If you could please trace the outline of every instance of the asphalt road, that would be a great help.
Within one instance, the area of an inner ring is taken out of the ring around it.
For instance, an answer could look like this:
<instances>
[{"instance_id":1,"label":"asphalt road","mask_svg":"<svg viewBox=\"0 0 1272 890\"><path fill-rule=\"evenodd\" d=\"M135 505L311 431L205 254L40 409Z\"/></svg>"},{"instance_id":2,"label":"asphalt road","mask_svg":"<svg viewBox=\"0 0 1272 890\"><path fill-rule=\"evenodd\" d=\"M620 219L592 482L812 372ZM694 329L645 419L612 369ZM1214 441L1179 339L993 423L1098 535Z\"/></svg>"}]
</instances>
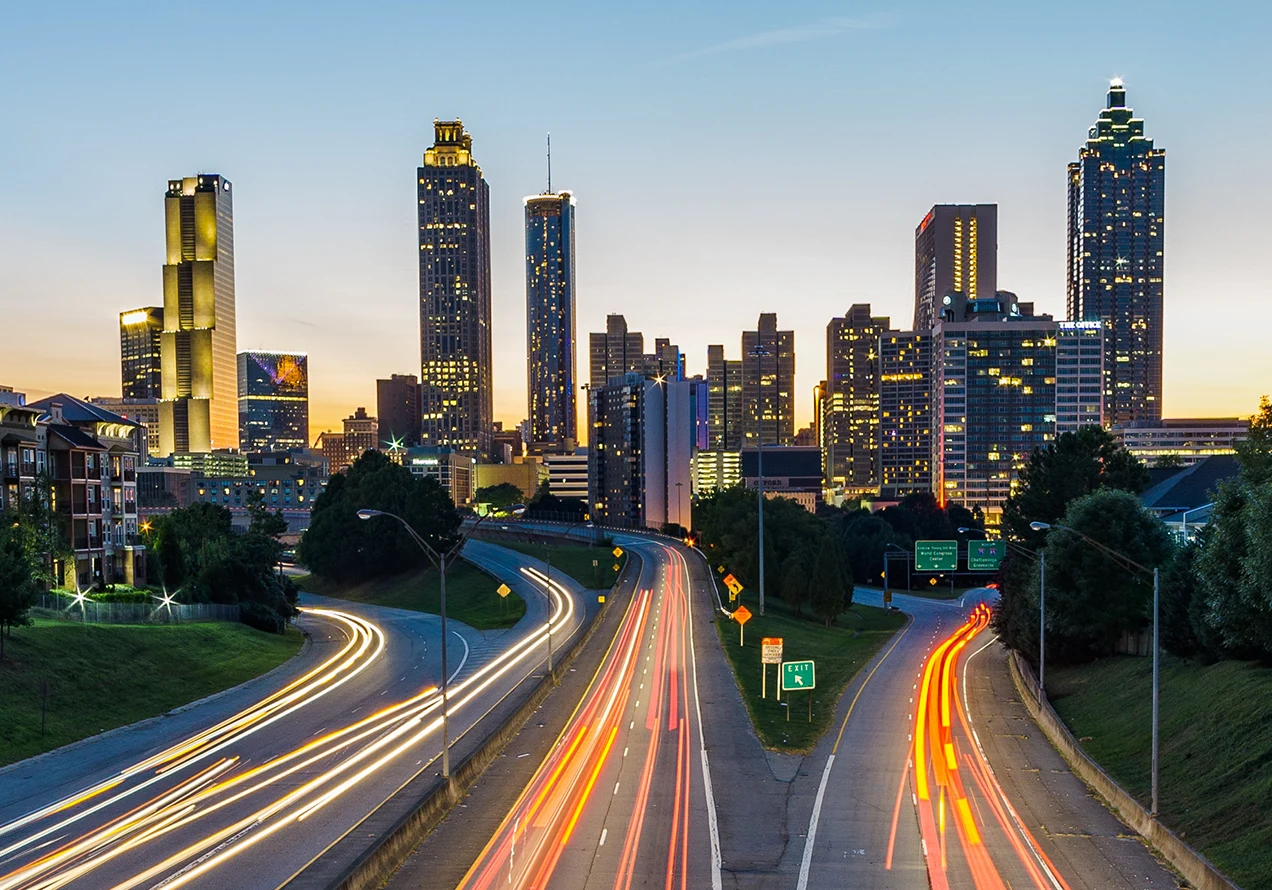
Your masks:
<instances>
[{"instance_id":1,"label":"asphalt road","mask_svg":"<svg viewBox=\"0 0 1272 890\"><path fill-rule=\"evenodd\" d=\"M435 769L440 749L440 619L436 616L306 597L301 622L314 640L307 652L284 670L179 712L17 764L0 773L0 889L35 887L274 887L282 884L353 827L391 793L422 770ZM566 579L554 578L554 591L521 570L535 561L512 551L473 541L465 552L515 589L527 601L527 616L510 632L484 633L450 622L451 737L462 734L541 666L548 652L543 622L552 609L555 642L562 645L581 626L585 607L582 591Z\"/></svg>"},{"instance_id":2,"label":"asphalt road","mask_svg":"<svg viewBox=\"0 0 1272 890\"><path fill-rule=\"evenodd\" d=\"M711 617L711 601L701 586L693 584L690 560L701 560L684 549L646 538L617 533L614 538L621 546L639 551L643 565L634 596L611 647L575 713L461 884L463 888L523 887L616 888L645 887L720 888L711 773L703 742L694 640L712 632L703 626Z\"/></svg>"}]
</instances>

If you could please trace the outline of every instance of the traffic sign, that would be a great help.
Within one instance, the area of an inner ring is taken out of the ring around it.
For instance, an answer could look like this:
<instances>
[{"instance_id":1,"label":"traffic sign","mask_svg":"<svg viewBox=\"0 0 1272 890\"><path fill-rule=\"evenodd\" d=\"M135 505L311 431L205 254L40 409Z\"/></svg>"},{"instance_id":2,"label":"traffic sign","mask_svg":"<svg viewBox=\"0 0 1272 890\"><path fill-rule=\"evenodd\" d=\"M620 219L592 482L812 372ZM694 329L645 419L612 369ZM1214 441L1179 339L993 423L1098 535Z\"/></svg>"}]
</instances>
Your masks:
<instances>
[{"instance_id":1,"label":"traffic sign","mask_svg":"<svg viewBox=\"0 0 1272 890\"><path fill-rule=\"evenodd\" d=\"M783 638L762 638L762 664L781 664L782 660L783 646Z\"/></svg>"},{"instance_id":2,"label":"traffic sign","mask_svg":"<svg viewBox=\"0 0 1272 890\"><path fill-rule=\"evenodd\" d=\"M622 557L624 553L623 549L617 546L612 551L613 555L616 559Z\"/></svg>"},{"instance_id":3,"label":"traffic sign","mask_svg":"<svg viewBox=\"0 0 1272 890\"><path fill-rule=\"evenodd\" d=\"M745 605L741 605L732 613L734 618L739 624L743 625L748 622L753 615Z\"/></svg>"},{"instance_id":4,"label":"traffic sign","mask_svg":"<svg viewBox=\"0 0 1272 890\"><path fill-rule=\"evenodd\" d=\"M1006 553L1006 542L1002 540L978 540L968 542L968 552L967 565L969 571L997 571L1000 567Z\"/></svg>"},{"instance_id":5,"label":"traffic sign","mask_svg":"<svg viewBox=\"0 0 1272 890\"><path fill-rule=\"evenodd\" d=\"M921 540L915 542L915 571L920 573L925 572L953 572L958 570L959 541L932 540Z\"/></svg>"},{"instance_id":6,"label":"traffic sign","mask_svg":"<svg viewBox=\"0 0 1272 890\"><path fill-rule=\"evenodd\" d=\"M506 584L501 583L496 592L497 592L500 597L504 598L511 593L511 588Z\"/></svg>"},{"instance_id":7,"label":"traffic sign","mask_svg":"<svg viewBox=\"0 0 1272 890\"><path fill-rule=\"evenodd\" d=\"M621 567L618 563L614 563L612 566L613 571L617 572L618 571L619 571Z\"/></svg>"},{"instance_id":8,"label":"traffic sign","mask_svg":"<svg viewBox=\"0 0 1272 890\"><path fill-rule=\"evenodd\" d=\"M812 660L784 662L781 665L781 691L810 690L815 689L815 666Z\"/></svg>"}]
</instances>

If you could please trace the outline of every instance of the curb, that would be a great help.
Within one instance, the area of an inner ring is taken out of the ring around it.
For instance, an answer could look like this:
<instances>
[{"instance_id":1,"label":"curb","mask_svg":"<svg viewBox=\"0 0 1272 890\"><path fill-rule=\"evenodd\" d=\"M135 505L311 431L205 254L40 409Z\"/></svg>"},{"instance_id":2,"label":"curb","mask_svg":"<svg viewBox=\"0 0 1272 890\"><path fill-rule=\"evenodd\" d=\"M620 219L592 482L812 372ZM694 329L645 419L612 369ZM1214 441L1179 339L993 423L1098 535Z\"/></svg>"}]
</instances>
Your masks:
<instances>
[{"instance_id":1,"label":"curb","mask_svg":"<svg viewBox=\"0 0 1272 890\"><path fill-rule=\"evenodd\" d=\"M1188 883L1199 890L1241 890L1202 855L1146 811L1144 807L1111 778L1083 749L1046 699L1039 703L1037 682L1031 671L1022 667L1020 653L1011 651L1008 660L1013 683L1026 708L1051 743L1089 787L1099 795L1124 823L1135 831L1185 878Z\"/></svg>"}]
</instances>

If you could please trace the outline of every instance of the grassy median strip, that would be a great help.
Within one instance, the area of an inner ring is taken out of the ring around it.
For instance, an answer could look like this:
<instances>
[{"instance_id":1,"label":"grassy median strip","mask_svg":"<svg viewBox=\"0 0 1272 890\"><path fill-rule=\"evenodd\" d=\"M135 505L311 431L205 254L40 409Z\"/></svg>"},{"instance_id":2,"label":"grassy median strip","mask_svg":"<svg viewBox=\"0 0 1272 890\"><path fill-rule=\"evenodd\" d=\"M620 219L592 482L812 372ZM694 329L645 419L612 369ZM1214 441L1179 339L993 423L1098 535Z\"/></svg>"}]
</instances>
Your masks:
<instances>
[{"instance_id":1,"label":"grassy median strip","mask_svg":"<svg viewBox=\"0 0 1272 890\"><path fill-rule=\"evenodd\" d=\"M303 575L294 579L300 589L316 594L373 605L433 613L440 613L440 585L438 572L431 568L350 584L342 584L312 575ZM501 629L513 626L525 613L525 603L517 594L511 593L504 599L497 594L499 581L469 563L458 561L449 565L447 571L447 617L479 630Z\"/></svg>"},{"instance_id":2,"label":"grassy median strip","mask_svg":"<svg viewBox=\"0 0 1272 890\"><path fill-rule=\"evenodd\" d=\"M37 619L35 626L16 629L6 641L6 657L0 664L0 765L11 763L110 729L153 716L256 677L296 654L304 637L293 628L285 635L268 634L237 623L206 623L152 626L84 625L71 621ZM45 728L41 734L41 706L45 681L48 695Z\"/></svg>"},{"instance_id":3,"label":"grassy median strip","mask_svg":"<svg viewBox=\"0 0 1272 890\"><path fill-rule=\"evenodd\" d=\"M1159 798L1162 820L1245 890L1272 890L1272 696L1272 668L1233 660L1206 666L1163 657L1160 687L1160 763ZM1151 789L1151 658L1116 657L1077 667L1047 667L1047 687L1053 706L1090 755L1147 808Z\"/></svg>"},{"instance_id":4,"label":"grassy median strip","mask_svg":"<svg viewBox=\"0 0 1272 890\"><path fill-rule=\"evenodd\" d=\"M612 552L614 545L553 545L551 549L552 572L560 572L572 578L587 589L596 590L608 590L616 583L619 572L614 569L615 564L622 568L626 555L615 559ZM542 543L522 542L511 542L492 538L492 543L518 551L543 561L546 555L545 548Z\"/></svg>"},{"instance_id":5,"label":"grassy median strip","mask_svg":"<svg viewBox=\"0 0 1272 890\"><path fill-rule=\"evenodd\" d=\"M723 619L716 622L718 633L759 738L766 748L789 753L809 753L832 724L837 702L850 681L906 621L903 615L857 604L841 615L836 626L828 628L811 615L796 616L778 599L767 599L765 616L760 616L757 604L752 597L746 604L753 615L745 626L745 648L739 645L739 624ZM789 661L812 659L816 663L816 690L811 694L812 722L808 722L809 692L784 693L781 701L776 700L777 666L768 666L767 698L761 698L761 641L762 637L781 637L784 641L783 659Z\"/></svg>"}]
</instances>

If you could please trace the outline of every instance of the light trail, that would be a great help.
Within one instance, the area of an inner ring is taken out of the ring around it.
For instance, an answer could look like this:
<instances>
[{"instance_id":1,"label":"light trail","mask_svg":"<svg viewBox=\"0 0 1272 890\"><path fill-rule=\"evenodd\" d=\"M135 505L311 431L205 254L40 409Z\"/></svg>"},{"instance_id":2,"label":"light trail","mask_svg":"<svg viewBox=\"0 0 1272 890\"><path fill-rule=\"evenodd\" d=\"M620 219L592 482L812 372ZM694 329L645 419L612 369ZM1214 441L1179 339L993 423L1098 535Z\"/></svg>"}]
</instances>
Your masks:
<instances>
[{"instance_id":1,"label":"light trail","mask_svg":"<svg viewBox=\"0 0 1272 890\"><path fill-rule=\"evenodd\" d=\"M420 744L439 731L441 699L433 686L251 768L225 777L236 765L237 758L221 760L214 768L159 794L129 813L94 828L49 853L0 876L0 890L49 890L66 885L140 848L180 831L188 833L216 814L318 767L318 763L340 753L346 758L331 768L321 769L286 794L225 825L213 826L157 863L112 884L123 890L158 880L160 886L175 888L197 879L273 835L323 809L404 755L416 752ZM119 776L0 827L0 834L15 832L95 800L93 805L16 841L0 853L10 859L47 837L125 800L273 722L354 677L382 652L385 640L378 627L353 616L327 610L311 610L346 625L351 639L341 652L297 680L248 709L121 772ZM470 710L481 694L518 667L531 671L541 658L539 647L574 622L575 603L564 586L532 569L522 570L545 591L551 605L548 621L532 628L522 639L467 678L450 686L450 716ZM106 793L142 775L149 777L111 795ZM165 840L164 854L173 846Z\"/></svg>"}]
</instances>

